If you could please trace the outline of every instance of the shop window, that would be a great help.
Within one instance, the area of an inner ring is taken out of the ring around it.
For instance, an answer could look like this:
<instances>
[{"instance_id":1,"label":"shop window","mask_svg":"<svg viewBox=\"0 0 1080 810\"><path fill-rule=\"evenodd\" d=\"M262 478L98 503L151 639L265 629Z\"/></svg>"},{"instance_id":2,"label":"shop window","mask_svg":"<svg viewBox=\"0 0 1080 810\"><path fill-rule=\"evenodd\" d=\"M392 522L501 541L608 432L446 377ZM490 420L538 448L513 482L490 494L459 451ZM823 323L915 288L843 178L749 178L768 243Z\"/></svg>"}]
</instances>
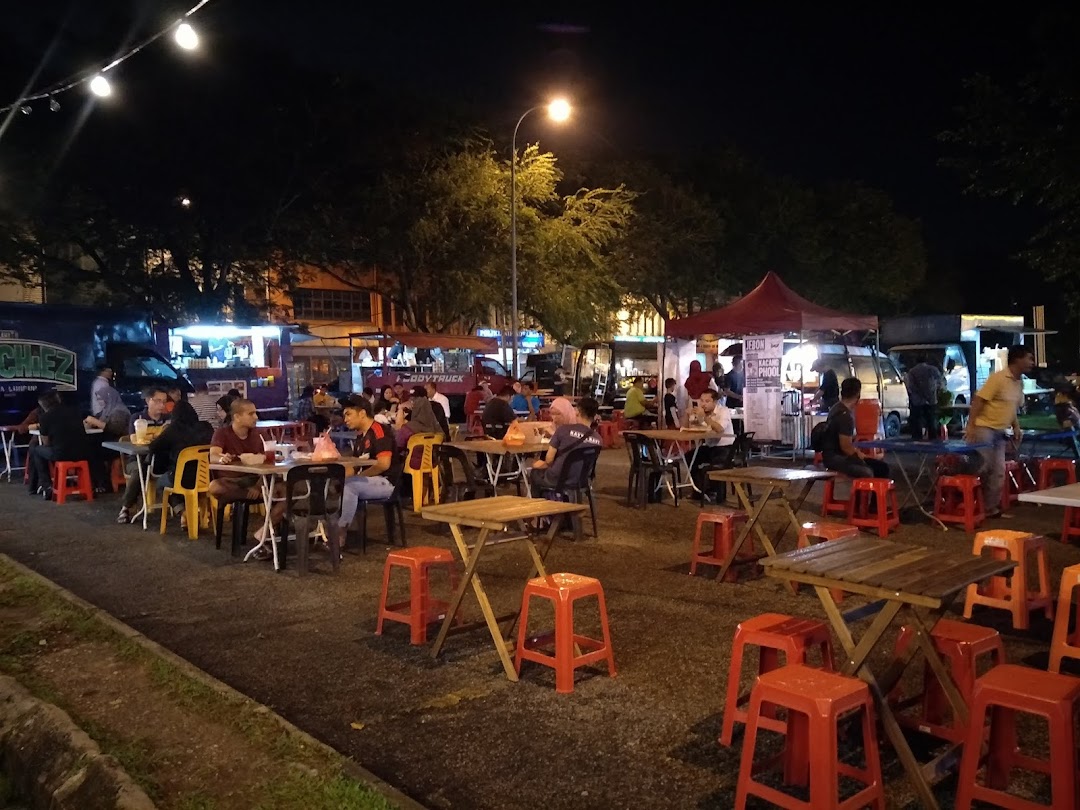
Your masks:
<instances>
[{"instance_id":1,"label":"shop window","mask_svg":"<svg viewBox=\"0 0 1080 810\"><path fill-rule=\"evenodd\" d=\"M362 323L370 323L372 318L371 297L370 293L362 291L300 288L294 291L292 298L295 318L299 320L314 320L347 321Z\"/></svg>"}]
</instances>

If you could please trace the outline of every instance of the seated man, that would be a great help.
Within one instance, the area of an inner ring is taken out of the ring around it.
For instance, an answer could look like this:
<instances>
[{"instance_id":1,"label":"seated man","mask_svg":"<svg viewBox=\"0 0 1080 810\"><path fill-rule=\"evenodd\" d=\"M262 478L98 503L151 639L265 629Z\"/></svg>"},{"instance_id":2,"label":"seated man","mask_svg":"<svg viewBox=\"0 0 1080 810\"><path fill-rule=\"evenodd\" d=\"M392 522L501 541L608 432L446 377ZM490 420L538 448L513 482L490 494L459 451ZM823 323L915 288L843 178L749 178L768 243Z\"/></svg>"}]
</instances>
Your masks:
<instances>
[{"instance_id":1,"label":"seated man","mask_svg":"<svg viewBox=\"0 0 1080 810\"><path fill-rule=\"evenodd\" d=\"M486 434L492 438L501 439L505 436L508 429L517 422L518 418L510 402L515 393L511 385L505 385L497 396L490 399L484 407L481 419Z\"/></svg>"},{"instance_id":2,"label":"seated man","mask_svg":"<svg viewBox=\"0 0 1080 810\"><path fill-rule=\"evenodd\" d=\"M656 404L647 402L642 378L638 377L633 382L627 393L623 413L624 419L633 419L643 425L653 421L657 416L649 411L655 410Z\"/></svg>"},{"instance_id":3,"label":"seated man","mask_svg":"<svg viewBox=\"0 0 1080 810\"><path fill-rule=\"evenodd\" d=\"M729 409L719 403L719 393L711 389L707 389L701 393L698 405L690 409L689 415L693 421L707 428L711 433L720 435L705 439L697 450L691 475L693 481L699 490L705 492L710 488L706 476L709 468L726 463L731 456L735 437L731 414Z\"/></svg>"},{"instance_id":4,"label":"seated man","mask_svg":"<svg viewBox=\"0 0 1080 810\"><path fill-rule=\"evenodd\" d=\"M169 416L166 409L169 402L167 392L162 388L152 386L143 391L143 397L147 407L141 412L130 416L127 430L129 436L136 432L135 422L139 419L145 420L151 435L155 437L168 422ZM122 501L122 506L116 518L116 523L125 524L135 519L133 509L141 494L142 488L138 473L138 465L133 455L126 460L127 482Z\"/></svg>"},{"instance_id":5,"label":"seated man","mask_svg":"<svg viewBox=\"0 0 1080 810\"><path fill-rule=\"evenodd\" d=\"M40 433L40 444L30 447L28 465L30 495L41 494L44 499L50 500L53 496L49 463L59 461L90 461L93 449L83 426L80 412L73 406L63 404L58 394L51 390L43 394L38 399L41 415L38 425Z\"/></svg>"},{"instance_id":6,"label":"seated man","mask_svg":"<svg viewBox=\"0 0 1080 810\"><path fill-rule=\"evenodd\" d=\"M838 472L853 478L873 477L878 478L891 478L889 467L884 461L867 457L852 444L855 433L855 421L854 410L861 397L861 381L856 378L846 378L840 386L840 401L829 411L822 446L823 462L826 469Z\"/></svg>"},{"instance_id":7,"label":"seated man","mask_svg":"<svg viewBox=\"0 0 1080 810\"><path fill-rule=\"evenodd\" d=\"M528 382L520 382L520 392L514 395L511 402L511 406L517 416L521 417L525 417L530 421L536 421L539 417L540 403L539 397L535 396L532 384Z\"/></svg>"},{"instance_id":8,"label":"seated man","mask_svg":"<svg viewBox=\"0 0 1080 810\"><path fill-rule=\"evenodd\" d=\"M599 404L594 398L582 398L576 405L576 421L558 425L551 438L548 450L544 458L535 462L529 471L533 494L538 494L541 489L549 489L557 485L566 458L573 449L580 447L602 447L602 439L592 426L598 412ZM577 470L569 470L570 480L574 480Z\"/></svg>"},{"instance_id":9,"label":"seated man","mask_svg":"<svg viewBox=\"0 0 1080 810\"><path fill-rule=\"evenodd\" d=\"M360 397L350 397L343 402L344 421L348 429L356 431L357 437L353 446L353 454L358 457L366 457L374 460L375 464L360 469L357 475L347 478L342 495L342 509L339 525L344 531L353 522L360 501L385 501L394 494L394 485L387 474L399 463L395 450L394 434L391 427L375 419L371 403Z\"/></svg>"}]
</instances>

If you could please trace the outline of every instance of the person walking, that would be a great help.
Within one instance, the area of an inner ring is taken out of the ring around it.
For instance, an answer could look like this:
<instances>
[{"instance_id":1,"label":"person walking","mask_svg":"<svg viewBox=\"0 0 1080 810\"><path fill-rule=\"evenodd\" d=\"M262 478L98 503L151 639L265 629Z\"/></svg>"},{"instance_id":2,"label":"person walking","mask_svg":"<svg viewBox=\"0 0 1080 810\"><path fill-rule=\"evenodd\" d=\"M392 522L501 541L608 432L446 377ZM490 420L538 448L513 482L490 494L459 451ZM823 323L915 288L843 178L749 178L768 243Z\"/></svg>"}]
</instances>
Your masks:
<instances>
[{"instance_id":1,"label":"person walking","mask_svg":"<svg viewBox=\"0 0 1080 810\"><path fill-rule=\"evenodd\" d=\"M919 356L916 363L907 373L905 380L908 391L910 408L909 427L913 439L917 440L937 438L937 405L938 393L944 386L944 378L941 370L929 362L926 356Z\"/></svg>"},{"instance_id":2,"label":"person walking","mask_svg":"<svg viewBox=\"0 0 1080 810\"><path fill-rule=\"evenodd\" d=\"M1023 437L1017 416L1024 398L1022 377L1034 368L1034 359L1031 349L1021 345L1014 345L1008 349L1006 368L992 374L973 397L965 438L970 442L989 445L978 451L982 461L980 472L982 479L987 517L1010 517L1002 513L1000 506L1005 473L1006 450L1010 441L1005 432L1010 426L1013 432L1011 443L1017 450Z\"/></svg>"}]
</instances>

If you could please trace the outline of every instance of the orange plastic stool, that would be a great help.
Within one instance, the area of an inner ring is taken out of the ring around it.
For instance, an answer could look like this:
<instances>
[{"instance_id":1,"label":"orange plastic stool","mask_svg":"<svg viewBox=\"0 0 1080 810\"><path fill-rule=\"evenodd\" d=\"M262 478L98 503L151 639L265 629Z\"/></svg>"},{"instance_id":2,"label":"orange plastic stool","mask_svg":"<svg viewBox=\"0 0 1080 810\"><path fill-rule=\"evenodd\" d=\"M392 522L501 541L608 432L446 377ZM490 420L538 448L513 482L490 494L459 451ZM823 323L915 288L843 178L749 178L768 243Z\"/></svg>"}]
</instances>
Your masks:
<instances>
[{"instance_id":1,"label":"orange plastic stool","mask_svg":"<svg viewBox=\"0 0 1080 810\"><path fill-rule=\"evenodd\" d=\"M697 519L691 555L689 575L695 575L698 563L721 566L729 553L736 536L736 532L747 520L747 515L742 511L720 508L721 509L700 512ZM757 556L754 552L752 536L744 546L744 551L735 561L756 560ZM701 552L702 536L706 528L711 525L713 530L712 547L708 552ZM725 581L736 581L738 577L733 565L725 576Z\"/></svg>"},{"instance_id":2,"label":"orange plastic stool","mask_svg":"<svg viewBox=\"0 0 1080 810\"><path fill-rule=\"evenodd\" d=\"M1051 807L1055 810L1075 810L1077 803L1076 737L1074 727L1074 714L1080 695L1080 678L1007 664L995 668L976 681L971 708L971 721L961 761L955 807L959 810L970 808L975 800L1014 810ZM1049 734L1049 760L1037 759L1021 752L1018 748L1015 727L1015 717L1018 711L1046 718ZM1052 800L1050 806L1018 797L1007 792L1010 771L1015 766L1050 776ZM989 751L983 786L976 782L982 744L984 717L990 711Z\"/></svg>"},{"instance_id":3,"label":"orange plastic stool","mask_svg":"<svg viewBox=\"0 0 1080 810\"><path fill-rule=\"evenodd\" d=\"M936 518L944 523L953 523L962 524L966 532L973 532L986 519L980 477L971 475L948 475L938 477L933 514Z\"/></svg>"},{"instance_id":4,"label":"orange plastic stool","mask_svg":"<svg viewBox=\"0 0 1080 810\"><path fill-rule=\"evenodd\" d=\"M523 595L515 659L515 669L520 675L522 660L529 660L555 669L557 693L572 693L574 688L574 670L601 660L606 660L609 677L615 677L616 673L604 595L600 580L570 573L556 573L548 576L535 578L527 583ZM554 657L538 649L551 633L531 638L526 635L530 602L533 596L552 600L555 610ZM573 612L574 604L577 600L589 596L597 597L602 636L600 640L575 634ZM588 651L575 655L575 645Z\"/></svg>"},{"instance_id":5,"label":"orange plastic stool","mask_svg":"<svg viewBox=\"0 0 1080 810\"><path fill-rule=\"evenodd\" d=\"M890 530L899 526L899 510L894 483L891 479L877 478L852 478L852 487L847 510L847 523L860 528L876 529L880 537L886 537ZM876 499L873 511L870 507L871 495Z\"/></svg>"},{"instance_id":6,"label":"orange plastic stool","mask_svg":"<svg viewBox=\"0 0 1080 810\"><path fill-rule=\"evenodd\" d=\"M90 474L89 463L85 461L56 461L52 471L52 483L54 495L54 499L57 504L64 504L68 496L80 495L89 502L95 499ZM74 482L68 479L74 477Z\"/></svg>"},{"instance_id":7,"label":"orange plastic stool","mask_svg":"<svg viewBox=\"0 0 1080 810\"><path fill-rule=\"evenodd\" d=\"M755 795L776 806L789 809L835 810L868 807L884 810L885 801L875 724L875 713L868 686L861 679L799 665L793 665L760 675L752 690L747 728L743 746L735 802L736 810L745 808L748 795ZM761 767L753 761L759 727L769 728L763 707L774 712L776 707L787 708L783 762L785 783L803 786L809 781L809 801L801 800L755 780L752 774ZM861 710L865 768L859 768L840 762L838 754L838 724L842 717ZM839 794L840 776L859 781L865 786L857 794L841 801Z\"/></svg>"},{"instance_id":8,"label":"orange plastic stool","mask_svg":"<svg viewBox=\"0 0 1080 810\"><path fill-rule=\"evenodd\" d=\"M126 476L124 471L124 467L122 459L118 457L113 460L110 466L111 485L114 492L122 492L126 486Z\"/></svg>"},{"instance_id":9,"label":"orange plastic stool","mask_svg":"<svg viewBox=\"0 0 1080 810\"><path fill-rule=\"evenodd\" d=\"M743 654L746 646L759 646L758 675L780 668L779 652L785 653L785 665L806 664L809 649L818 648L822 669L833 671L831 636L828 626L820 621L774 613L766 613L744 621L737 626L733 642L720 744L730 746L736 722L746 723L748 713L739 707L750 699L750 693L740 693ZM786 726L771 713L759 725L770 730L783 732Z\"/></svg>"},{"instance_id":10,"label":"orange plastic stool","mask_svg":"<svg viewBox=\"0 0 1080 810\"><path fill-rule=\"evenodd\" d=\"M947 664L950 674L966 704L970 706L981 657L989 656L992 667L1005 663L1005 649L999 633L991 628L955 620L943 619L938 621L931 632L931 643ZM897 719L900 724L955 743L962 743L966 738L968 725L951 716L951 707L939 682L928 665L924 663L923 690L915 698L921 697L921 713L897 713ZM913 640L913 631L907 626L903 626L896 642L894 654L899 659ZM893 705L908 701L902 696L899 685L888 698Z\"/></svg>"},{"instance_id":11,"label":"orange plastic stool","mask_svg":"<svg viewBox=\"0 0 1080 810\"><path fill-rule=\"evenodd\" d=\"M449 573L451 591L458 585L454 559L450 551L432 547L419 546L395 550L388 554L386 561L379 607L376 635L382 635L384 620L401 622L410 625L410 640L413 645L425 644L427 640L427 624L444 619L449 602L430 598L429 569L435 566L446 566ZM409 572L410 595L407 601L387 605L390 577L394 567L405 567ZM402 608L408 608L408 612L402 612Z\"/></svg>"},{"instance_id":12,"label":"orange plastic stool","mask_svg":"<svg viewBox=\"0 0 1080 810\"><path fill-rule=\"evenodd\" d=\"M621 438L619 435L618 425L613 421L603 421L598 424L598 429L601 439L603 448L610 448L616 446L615 442L618 439L621 445Z\"/></svg>"},{"instance_id":13,"label":"orange plastic stool","mask_svg":"<svg viewBox=\"0 0 1080 810\"><path fill-rule=\"evenodd\" d=\"M1015 629L1029 629L1029 615L1032 610L1043 609L1047 619L1054 620L1053 598L1050 589L1045 537L1017 531L994 530L979 532L975 537L973 553L981 557L984 549L989 549L992 558L1016 560L1017 564L1010 577L992 577L984 585L974 584L968 586L963 618L971 618L973 606L977 604L1009 611L1012 615L1012 624ZM1027 587L1028 557L1032 552L1036 556L1039 584L1038 591L1029 591Z\"/></svg>"},{"instance_id":14,"label":"orange plastic stool","mask_svg":"<svg viewBox=\"0 0 1080 810\"><path fill-rule=\"evenodd\" d=\"M843 478L847 481L846 476L838 476L834 478L829 478L825 480L821 512L821 517L827 517L832 514L846 515L848 511L848 500L835 497L835 485L838 478Z\"/></svg>"},{"instance_id":15,"label":"orange plastic stool","mask_svg":"<svg viewBox=\"0 0 1080 810\"><path fill-rule=\"evenodd\" d=\"M1060 473L1064 478L1064 484L1072 484L1077 482L1075 462L1073 459L1059 458L1044 458L1039 462L1038 485L1039 490L1050 488L1058 485L1055 479Z\"/></svg>"},{"instance_id":16,"label":"orange plastic stool","mask_svg":"<svg viewBox=\"0 0 1080 810\"><path fill-rule=\"evenodd\" d=\"M1076 507L1066 507L1061 538L1061 542L1068 543L1072 537L1080 537L1080 508Z\"/></svg>"},{"instance_id":17,"label":"orange plastic stool","mask_svg":"<svg viewBox=\"0 0 1080 810\"><path fill-rule=\"evenodd\" d=\"M811 537L822 541L836 540L858 536L859 532L858 527L845 524L822 522L808 522L801 525L796 548L805 548L812 544ZM834 601L839 602L844 598L844 592L839 589L832 589L831 594ZM798 592L799 583L792 582L793 591Z\"/></svg>"},{"instance_id":18,"label":"orange plastic stool","mask_svg":"<svg viewBox=\"0 0 1080 810\"><path fill-rule=\"evenodd\" d=\"M1074 565L1063 569L1056 610L1056 615L1050 650L1048 671L1056 673L1060 671L1061 662L1064 657L1080 659L1080 601L1078 601L1075 610L1075 629L1070 636L1069 631L1070 615L1074 613L1072 607L1073 591L1080 587L1080 565Z\"/></svg>"},{"instance_id":19,"label":"orange plastic stool","mask_svg":"<svg viewBox=\"0 0 1080 810\"><path fill-rule=\"evenodd\" d=\"M1018 496L1023 490L1023 469L1019 461L1010 459L1005 462L1005 474L1000 507L1005 512L1018 502Z\"/></svg>"}]
</instances>

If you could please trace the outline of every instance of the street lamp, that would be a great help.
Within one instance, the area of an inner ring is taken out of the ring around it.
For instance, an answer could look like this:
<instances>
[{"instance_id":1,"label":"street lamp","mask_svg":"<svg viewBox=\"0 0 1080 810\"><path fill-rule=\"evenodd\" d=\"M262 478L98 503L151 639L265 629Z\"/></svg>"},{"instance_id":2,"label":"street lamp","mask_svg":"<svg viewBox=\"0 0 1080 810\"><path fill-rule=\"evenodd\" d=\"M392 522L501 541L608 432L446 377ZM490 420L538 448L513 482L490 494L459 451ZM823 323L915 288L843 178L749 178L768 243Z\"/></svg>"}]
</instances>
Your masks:
<instances>
[{"instance_id":1,"label":"street lamp","mask_svg":"<svg viewBox=\"0 0 1080 810\"><path fill-rule=\"evenodd\" d=\"M512 301L511 332L512 372L514 380L519 378L518 344L519 335L518 322L517 261L516 208L516 140L519 128L526 117L541 106L535 106L525 111L518 120L513 131L512 141L510 210L511 216L511 295ZM571 107L565 98L557 98L545 106L550 120L560 123L565 122L570 117Z\"/></svg>"}]
</instances>

